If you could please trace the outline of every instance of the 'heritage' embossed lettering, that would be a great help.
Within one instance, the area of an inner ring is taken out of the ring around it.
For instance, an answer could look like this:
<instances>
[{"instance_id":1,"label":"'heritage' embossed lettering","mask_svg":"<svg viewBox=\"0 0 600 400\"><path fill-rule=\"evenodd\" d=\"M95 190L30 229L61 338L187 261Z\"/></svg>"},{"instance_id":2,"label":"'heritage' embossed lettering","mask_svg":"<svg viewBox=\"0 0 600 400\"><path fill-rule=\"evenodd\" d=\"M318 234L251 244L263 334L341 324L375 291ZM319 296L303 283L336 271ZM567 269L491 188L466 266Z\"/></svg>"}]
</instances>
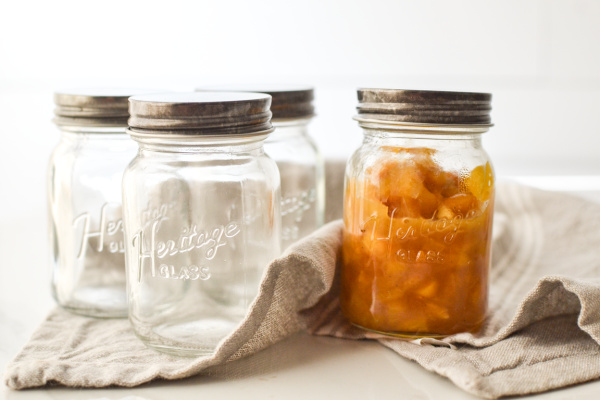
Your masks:
<instances>
[{"instance_id":1,"label":"'heritage' embossed lettering","mask_svg":"<svg viewBox=\"0 0 600 400\"><path fill-rule=\"evenodd\" d=\"M123 232L123 226L122 219L112 220L109 219L109 214L117 214L121 217L121 204L117 203L106 203L101 207L100 216L100 221L98 231L92 231L90 226L91 218L90 213L86 212L80 215L73 220L73 227L75 230L79 224L83 229L77 258L80 259L84 256L86 245L91 238L97 238L96 252L103 252L107 246L110 253L124 253Z\"/></svg>"},{"instance_id":2,"label":"'heritage' embossed lettering","mask_svg":"<svg viewBox=\"0 0 600 400\"><path fill-rule=\"evenodd\" d=\"M449 243L453 242L463 222L463 216L457 215L451 219L443 218L438 220L434 219L420 219L418 227L410 223L415 221L404 217L400 224L394 222L394 214L396 210L393 210L389 218L390 224L385 227L386 235L381 237L378 233L382 231L377 225L380 220L375 212L360 225L361 232L366 232L367 223L372 221L371 236L371 240L381 240L390 242L394 240L402 242L410 240L416 240L422 237L427 237L435 233L443 233L445 234L443 239L445 243ZM474 214L468 214L466 218L473 218Z\"/></svg>"},{"instance_id":3,"label":"'heritage' embossed lettering","mask_svg":"<svg viewBox=\"0 0 600 400\"><path fill-rule=\"evenodd\" d=\"M229 239L238 235L241 231L237 222L231 222L224 226L222 225L206 230L199 229L195 224L182 230L178 238L164 241L156 239L161 223L169 218L163 216L155 220L150 227L149 248L146 244L146 233L142 230L132 237L131 243L137 253L139 277L141 280L143 260L149 259L151 264L151 276L156 277L160 275L165 278L163 266L168 264L161 264L159 272L157 261L166 257L189 252L195 250L203 250L203 255L206 260L212 260L217 256L219 248L227 245ZM198 267L198 271L191 269L184 270L182 266L179 277L186 270L190 280L197 273L200 279L204 276L210 277L210 273L202 267ZM175 276L174 273L169 273L169 277ZM184 273L184 278L176 279L186 279Z\"/></svg>"}]
</instances>

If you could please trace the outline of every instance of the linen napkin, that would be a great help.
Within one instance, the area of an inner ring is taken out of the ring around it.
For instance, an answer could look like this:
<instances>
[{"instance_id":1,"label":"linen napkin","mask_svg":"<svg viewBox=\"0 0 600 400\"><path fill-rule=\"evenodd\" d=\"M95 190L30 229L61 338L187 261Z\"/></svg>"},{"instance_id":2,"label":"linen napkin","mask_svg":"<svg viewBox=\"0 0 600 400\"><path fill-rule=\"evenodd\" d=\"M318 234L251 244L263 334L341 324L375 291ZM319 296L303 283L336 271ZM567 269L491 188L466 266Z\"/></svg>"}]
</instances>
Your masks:
<instances>
[{"instance_id":1,"label":"linen napkin","mask_svg":"<svg viewBox=\"0 0 600 400\"><path fill-rule=\"evenodd\" d=\"M246 318L231 335L223 340L212 357L199 359L178 358L158 353L145 347L135 338L126 320L101 320L75 316L58 309L54 310L8 367L5 378L8 386L14 389L42 386L51 383L80 387L135 386L157 378L178 379L200 373L205 368L250 355L304 328L314 334L351 339L371 339L447 378L466 391L487 398L534 393L600 378L600 206L576 197L538 190L513 184L498 186L497 192L489 316L479 334L462 333L439 340L425 338L409 342L364 332L348 324L341 314L338 301L338 267L342 225L340 221L332 222L296 244L268 267L258 296Z\"/></svg>"}]
</instances>

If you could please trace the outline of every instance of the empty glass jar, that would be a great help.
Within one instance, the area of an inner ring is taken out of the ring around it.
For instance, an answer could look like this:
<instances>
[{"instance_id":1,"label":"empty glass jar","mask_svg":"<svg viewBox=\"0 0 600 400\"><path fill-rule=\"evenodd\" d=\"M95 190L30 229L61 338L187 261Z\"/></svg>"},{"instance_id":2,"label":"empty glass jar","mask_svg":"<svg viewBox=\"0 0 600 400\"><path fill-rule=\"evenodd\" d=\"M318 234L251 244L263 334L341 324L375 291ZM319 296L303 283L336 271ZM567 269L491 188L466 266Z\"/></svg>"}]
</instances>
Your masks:
<instances>
[{"instance_id":1,"label":"empty glass jar","mask_svg":"<svg viewBox=\"0 0 600 400\"><path fill-rule=\"evenodd\" d=\"M364 131L364 142L349 160L346 171L341 283L341 306L346 317L355 325L375 332L404 337L443 336L466 331L477 331L485 319L488 297L488 274L490 265L494 192L494 175L490 160L481 144L481 135L491 127L489 115L492 96L486 93L473 93L372 89L362 89L358 91L359 103L357 120Z\"/></svg>"},{"instance_id":2,"label":"empty glass jar","mask_svg":"<svg viewBox=\"0 0 600 400\"><path fill-rule=\"evenodd\" d=\"M322 225L324 221L325 197L324 162L316 145L308 133L308 126L314 114L313 100L315 91L309 87L296 87L265 85L239 86L211 87L206 90L239 90L266 93L272 96L272 123L276 129L265 142L265 153L277 162L281 177L282 245L284 249L293 243L309 234Z\"/></svg>"},{"instance_id":3,"label":"empty glass jar","mask_svg":"<svg viewBox=\"0 0 600 400\"><path fill-rule=\"evenodd\" d=\"M272 131L270 105L272 96L255 93L224 93L187 93L135 96L130 99L130 135L139 145L138 155L127 168L123 180L123 198L125 221L129 307L129 316L135 332L148 346L169 353L186 356L212 355L221 340L241 322L257 294L265 268L280 252L280 231L281 223L279 174L275 162L264 154L263 142Z\"/></svg>"},{"instance_id":4,"label":"empty glass jar","mask_svg":"<svg viewBox=\"0 0 600 400\"><path fill-rule=\"evenodd\" d=\"M53 269L52 280L52 293L59 305L75 313L98 317L123 317L127 315L123 234L121 216L121 183L123 170L135 155L137 146L126 133L128 113L128 97L137 92L124 90L61 91L55 94L55 122L61 130L61 138L51 157L48 171L49 233Z\"/></svg>"}]
</instances>

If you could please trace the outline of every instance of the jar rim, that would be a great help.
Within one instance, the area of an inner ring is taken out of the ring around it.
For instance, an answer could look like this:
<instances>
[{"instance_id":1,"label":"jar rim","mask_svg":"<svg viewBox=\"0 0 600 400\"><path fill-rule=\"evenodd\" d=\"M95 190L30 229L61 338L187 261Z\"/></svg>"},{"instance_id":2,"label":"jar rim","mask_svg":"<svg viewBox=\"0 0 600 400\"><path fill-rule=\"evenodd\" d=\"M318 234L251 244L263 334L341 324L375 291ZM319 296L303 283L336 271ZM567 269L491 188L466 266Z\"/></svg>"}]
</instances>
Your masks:
<instances>
[{"instance_id":1,"label":"jar rim","mask_svg":"<svg viewBox=\"0 0 600 400\"><path fill-rule=\"evenodd\" d=\"M408 122L370 118L366 118L360 115L356 115L352 118L357 121L362 128L371 129L378 129L404 131L413 130L423 134L442 134L446 132L453 135L464 133L462 134L485 133L495 124L448 124L430 123Z\"/></svg>"},{"instance_id":2,"label":"jar rim","mask_svg":"<svg viewBox=\"0 0 600 400\"><path fill-rule=\"evenodd\" d=\"M267 137L276 129L273 127L259 131L238 133L236 134L229 133L229 134L208 133L191 130L184 134L187 131L177 130L170 131L160 130L151 130L128 127L125 131L133 139L137 141L140 140L167 139L171 140L192 141L227 140L227 138L236 139L242 139L246 138L250 140L262 136Z\"/></svg>"}]
</instances>

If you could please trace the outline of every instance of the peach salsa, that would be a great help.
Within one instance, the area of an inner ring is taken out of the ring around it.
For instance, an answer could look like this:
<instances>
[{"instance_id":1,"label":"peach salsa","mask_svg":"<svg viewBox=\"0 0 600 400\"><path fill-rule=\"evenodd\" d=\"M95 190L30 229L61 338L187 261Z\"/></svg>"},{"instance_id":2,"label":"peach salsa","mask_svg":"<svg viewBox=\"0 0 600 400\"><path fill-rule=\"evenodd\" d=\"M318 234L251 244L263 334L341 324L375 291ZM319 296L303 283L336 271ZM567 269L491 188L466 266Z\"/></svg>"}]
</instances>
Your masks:
<instances>
[{"instance_id":1,"label":"peach salsa","mask_svg":"<svg viewBox=\"0 0 600 400\"><path fill-rule=\"evenodd\" d=\"M436 158L437 150L424 147L390 147L381 147L378 162L366 167L363 174L347 177L345 198L341 282L341 307L346 317L355 325L373 331L400 336L412 337L429 336L439 337L460 332L478 330L484 320L487 307L488 283L494 191L494 176L489 161L470 169L445 167Z\"/></svg>"}]
</instances>

